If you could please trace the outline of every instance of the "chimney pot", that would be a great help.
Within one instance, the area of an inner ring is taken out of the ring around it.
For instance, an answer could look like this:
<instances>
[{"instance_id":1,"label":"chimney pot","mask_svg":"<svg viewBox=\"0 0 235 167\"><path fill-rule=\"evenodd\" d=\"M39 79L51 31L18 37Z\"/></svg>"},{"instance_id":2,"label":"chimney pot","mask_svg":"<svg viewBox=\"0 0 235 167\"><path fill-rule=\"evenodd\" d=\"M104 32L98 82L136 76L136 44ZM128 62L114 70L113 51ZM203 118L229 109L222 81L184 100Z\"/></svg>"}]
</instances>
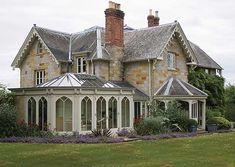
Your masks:
<instances>
[{"instance_id":1,"label":"chimney pot","mask_svg":"<svg viewBox=\"0 0 235 167\"><path fill-rule=\"evenodd\" d=\"M152 9L149 9L149 15L152 15Z\"/></svg>"},{"instance_id":2,"label":"chimney pot","mask_svg":"<svg viewBox=\"0 0 235 167\"><path fill-rule=\"evenodd\" d=\"M155 17L158 17L158 11L155 11Z\"/></svg>"}]
</instances>

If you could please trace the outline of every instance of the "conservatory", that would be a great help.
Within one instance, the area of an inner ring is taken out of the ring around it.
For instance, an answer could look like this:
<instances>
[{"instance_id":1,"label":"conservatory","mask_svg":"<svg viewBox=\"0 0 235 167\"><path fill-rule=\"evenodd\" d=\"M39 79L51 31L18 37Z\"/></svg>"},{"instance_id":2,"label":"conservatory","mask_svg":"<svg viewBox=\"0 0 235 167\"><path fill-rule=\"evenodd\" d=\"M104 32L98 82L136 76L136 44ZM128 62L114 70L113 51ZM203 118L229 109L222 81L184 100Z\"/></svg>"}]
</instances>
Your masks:
<instances>
[{"instance_id":1,"label":"conservatory","mask_svg":"<svg viewBox=\"0 0 235 167\"><path fill-rule=\"evenodd\" d=\"M12 89L16 94L18 110L20 111L20 115L25 118L25 121L29 124L38 124L42 130L48 128L51 130L61 132L68 132L75 131L81 133L86 133L91 130L96 129L103 129L107 128L114 131L120 128L133 128L134 110L134 97L141 93L129 86L123 86L123 84L106 81L93 75L67 73L63 75L31 88L22 88ZM142 104L146 104L144 97L138 101L143 101ZM147 107L143 107L141 111L146 112L143 110Z\"/></svg>"}]
</instances>

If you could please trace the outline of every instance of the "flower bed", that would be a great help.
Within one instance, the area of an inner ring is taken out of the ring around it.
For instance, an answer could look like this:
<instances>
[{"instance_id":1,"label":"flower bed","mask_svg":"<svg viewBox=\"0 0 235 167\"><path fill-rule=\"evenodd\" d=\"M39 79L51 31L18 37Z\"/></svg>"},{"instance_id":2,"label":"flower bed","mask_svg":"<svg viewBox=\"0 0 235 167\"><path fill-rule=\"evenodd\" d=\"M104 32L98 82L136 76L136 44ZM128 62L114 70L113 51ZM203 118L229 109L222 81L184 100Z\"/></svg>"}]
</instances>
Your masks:
<instances>
[{"instance_id":1,"label":"flower bed","mask_svg":"<svg viewBox=\"0 0 235 167\"><path fill-rule=\"evenodd\" d=\"M124 138L118 137L119 138L107 137L96 137L92 135L85 135L71 136L65 135L67 136L63 136L55 135L57 136L45 137L12 137L0 138L0 142L7 142L12 143L10 142L16 143L14 142L23 143L53 143L57 144L78 143L119 143L124 141Z\"/></svg>"}]
</instances>

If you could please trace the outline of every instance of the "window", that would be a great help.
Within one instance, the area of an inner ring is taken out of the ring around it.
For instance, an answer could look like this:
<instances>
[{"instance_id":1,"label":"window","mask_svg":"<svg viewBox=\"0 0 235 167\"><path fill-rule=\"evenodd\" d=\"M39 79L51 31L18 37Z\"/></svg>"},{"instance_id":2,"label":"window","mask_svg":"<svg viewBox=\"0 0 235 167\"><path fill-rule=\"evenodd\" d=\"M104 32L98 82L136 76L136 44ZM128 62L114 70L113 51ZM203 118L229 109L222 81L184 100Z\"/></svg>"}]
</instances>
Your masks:
<instances>
[{"instance_id":1,"label":"window","mask_svg":"<svg viewBox=\"0 0 235 167\"><path fill-rule=\"evenodd\" d=\"M111 98L110 98L108 106L109 110L109 119L108 123L109 122L108 124L109 128L117 128L117 100L113 97Z\"/></svg>"},{"instance_id":2,"label":"window","mask_svg":"<svg viewBox=\"0 0 235 167\"><path fill-rule=\"evenodd\" d=\"M86 97L82 100L81 105L81 130L83 131L87 131L92 129L92 104L91 100L87 97Z\"/></svg>"},{"instance_id":3,"label":"window","mask_svg":"<svg viewBox=\"0 0 235 167\"><path fill-rule=\"evenodd\" d=\"M29 125L36 124L36 103L35 99L31 97L28 101L28 123Z\"/></svg>"},{"instance_id":4,"label":"window","mask_svg":"<svg viewBox=\"0 0 235 167\"><path fill-rule=\"evenodd\" d=\"M42 53L43 50L42 43L38 42L37 49L37 54Z\"/></svg>"},{"instance_id":5,"label":"window","mask_svg":"<svg viewBox=\"0 0 235 167\"><path fill-rule=\"evenodd\" d=\"M126 98L123 98L121 107L122 111L121 109L122 124L122 127L129 127L130 125L130 103L127 97L125 97Z\"/></svg>"},{"instance_id":6,"label":"window","mask_svg":"<svg viewBox=\"0 0 235 167\"><path fill-rule=\"evenodd\" d=\"M43 96L39 101L39 126L40 130L47 130L47 101Z\"/></svg>"},{"instance_id":7,"label":"window","mask_svg":"<svg viewBox=\"0 0 235 167\"><path fill-rule=\"evenodd\" d=\"M139 119L141 116L141 110L140 105L141 107L141 102L134 102L134 117L135 119Z\"/></svg>"},{"instance_id":8,"label":"window","mask_svg":"<svg viewBox=\"0 0 235 167\"><path fill-rule=\"evenodd\" d=\"M175 68L175 54L173 53L168 53L167 57L168 69L174 70Z\"/></svg>"},{"instance_id":9,"label":"window","mask_svg":"<svg viewBox=\"0 0 235 167\"><path fill-rule=\"evenodd\" d=\"M106 102L104 98L102 97L100 97L97 101L97 114L96 112L97 116L97 129L105 129L106 127Z\"/></svg>"},{"instance_id":10,"label":"window","mask_svg":"<svg viewBox=\"0 0 235 167\"><path fill-rule=\"evenodd\" d=\"M44 82L45 82L45 70L37 70L39 71L35 71L35 81L36 85L40 84Z\"/></svg>"},{"instance_id":11,"label":"window","mask_svg":"<svg viewBox=\"0 0 235 167\"><path fill-rule=\"evenodd\" d=\"M84 57L81 57L77 58L77 73L86 73L86 61Z\"/></svg>"},{"instance_id":12,"label":"window","mask_svg":"<svg viewBox=\"0 0 235 167\"><path fill-rule=\"evenodd\" d=\"M72 131L72 101L68 98L64 96L62 97L56 101L56 127L57 131Z\"/></svg>"},{"instance_id":13,"label":"window","mask_svg":"<svg viewBox=\"0 0 235 167\"><path fill-rule=\"evenodd\" d=\"M205 73L209 74L209 70L207 69L205 69Z\"/></svg>"},{"instance_id":14,"label":"window","mask_svg":"<svg viewBox=\"0 0 235 167\"><path fill-rule=\"evenodd\" d=\"M193 103L192 106L192 116L190 117L195 118L197 119L198 117L198 104L197 103Z\"/></svg>"}]
</instances>

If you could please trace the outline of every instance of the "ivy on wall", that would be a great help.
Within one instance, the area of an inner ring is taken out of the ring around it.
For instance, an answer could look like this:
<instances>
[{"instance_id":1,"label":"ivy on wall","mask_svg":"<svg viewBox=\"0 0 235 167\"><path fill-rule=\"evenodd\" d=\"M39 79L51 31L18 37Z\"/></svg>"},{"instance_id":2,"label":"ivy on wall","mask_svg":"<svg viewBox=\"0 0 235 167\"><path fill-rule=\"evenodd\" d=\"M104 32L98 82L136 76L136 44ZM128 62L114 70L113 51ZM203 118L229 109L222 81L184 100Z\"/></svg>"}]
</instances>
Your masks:
<instances>
[{"instance_id":1,"label":"ivy on wall","mask_svg":"<svg viewBox=\"0 0 235 167\"><path fill-rule=\"evenodd\" d=\"M191 84L208 94L207 102L207 106L210 107L223 107L224 105L224 91L225 93L224 86L224 78L216 75L207 74L203 69L199 69L195 68L197 69L190 69L189 72L188 79L190 84Z\"/></svg>"}]
</instances>

